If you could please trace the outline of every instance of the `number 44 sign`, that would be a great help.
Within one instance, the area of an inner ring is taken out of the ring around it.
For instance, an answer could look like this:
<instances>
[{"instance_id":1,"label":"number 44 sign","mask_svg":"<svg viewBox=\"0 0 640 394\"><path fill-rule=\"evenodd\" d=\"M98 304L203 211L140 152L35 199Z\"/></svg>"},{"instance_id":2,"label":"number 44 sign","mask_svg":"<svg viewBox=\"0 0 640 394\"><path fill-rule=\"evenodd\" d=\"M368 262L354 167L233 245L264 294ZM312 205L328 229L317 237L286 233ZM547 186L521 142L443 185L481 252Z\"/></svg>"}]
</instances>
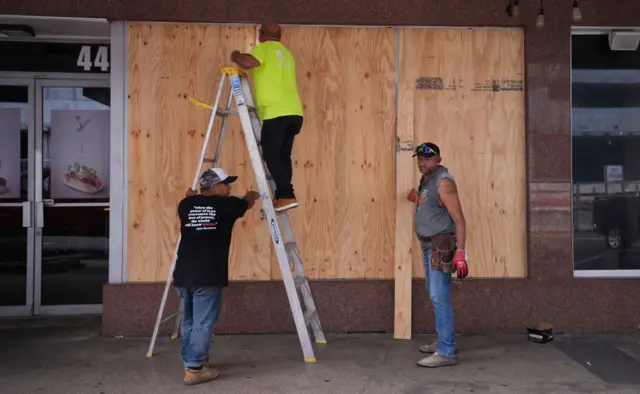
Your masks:
<instances>
[{"instance_id":1,"label":"number 44 sign","mask_svg":"<svg viewBox=\"0 0 640 394\"><path fill-rule=\"evenodd\" d=\"M91 70L99 67L101 72L108 72L110 64L109 61L109 53L108 46L101 46L97 47L97 51L93 57L92 49L96 49L96 48L89 45L83 45L80 50L77 60L77 66L82 68L86 71L91 71Z\"/></svg>"}]
</instances>

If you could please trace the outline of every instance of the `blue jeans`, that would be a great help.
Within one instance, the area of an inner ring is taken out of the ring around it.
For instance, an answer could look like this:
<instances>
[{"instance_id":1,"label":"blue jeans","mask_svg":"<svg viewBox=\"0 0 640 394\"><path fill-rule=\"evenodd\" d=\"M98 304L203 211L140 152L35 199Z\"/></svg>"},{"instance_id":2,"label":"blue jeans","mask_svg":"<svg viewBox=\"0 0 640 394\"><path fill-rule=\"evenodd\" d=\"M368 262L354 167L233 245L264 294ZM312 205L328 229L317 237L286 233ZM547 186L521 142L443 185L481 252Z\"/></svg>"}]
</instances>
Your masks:
<instances>
[{"instance_id":1,"label":"blue jeans","mask_svg":"<svg viewBox=\"0 0 640 394\"><path fill-rule=\"evenodd\" d=\"M446 274L438 270L432 269L430 263L432 254L431 249L423 252L423 261L426 278L425 286L430 296L434 311L436 328L438 335L438 339L437 352L442 356L450 358L455 356L454 320L450 294L451 277L451 273Z\"/></svg>"},{"instance_id":2,"label":"blue jeans","mask_svg":"<svg viewBox=\"0 0 640 394\"><path fill-rule=\"evenodd\" d=\"M181 333L182 337L182 346L181 355L185 368L196 368L201 366L209 360L209 352L212 339L213 327L218 318L223 294L223 287L194 287L184 288L180 287L176 289L182 300L183 313Z\"/></svg>"}]
</instances>

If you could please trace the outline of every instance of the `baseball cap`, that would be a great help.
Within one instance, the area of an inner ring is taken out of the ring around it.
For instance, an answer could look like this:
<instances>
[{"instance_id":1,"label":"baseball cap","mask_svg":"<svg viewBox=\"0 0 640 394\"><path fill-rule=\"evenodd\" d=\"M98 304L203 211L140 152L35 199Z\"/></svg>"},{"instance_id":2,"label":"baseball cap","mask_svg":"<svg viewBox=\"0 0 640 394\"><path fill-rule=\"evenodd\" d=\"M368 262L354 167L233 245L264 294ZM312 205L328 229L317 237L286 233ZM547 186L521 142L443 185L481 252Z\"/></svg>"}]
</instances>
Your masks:
<instances>
[{"instance_id":1,"label":"baseball cap","mask_svg":"<svg viewBox=\"0 0 640 394\"><path fill-rule=\"evenodd\" d=\"M199 180L199 185L204 188L209 188L215 185L220 183L224 184L228 184L232 183L236 181L238 177L236 176L229 176L223 169L219 168L212 168L205 171L202 175Z\"/></svg>"},{"instance_id":2,"label":"baseball cap","mask_svg":"<svg viewBox=\"0 0 640 394\"><path fill-rule=\"evenodd\" d=\"M418 155L426 157L440 156L440 151L439 147L435 144L430 142L426 142L421 144L415 148L414 153L412 157L418 156Z\"/></svg>"}]
</instances>

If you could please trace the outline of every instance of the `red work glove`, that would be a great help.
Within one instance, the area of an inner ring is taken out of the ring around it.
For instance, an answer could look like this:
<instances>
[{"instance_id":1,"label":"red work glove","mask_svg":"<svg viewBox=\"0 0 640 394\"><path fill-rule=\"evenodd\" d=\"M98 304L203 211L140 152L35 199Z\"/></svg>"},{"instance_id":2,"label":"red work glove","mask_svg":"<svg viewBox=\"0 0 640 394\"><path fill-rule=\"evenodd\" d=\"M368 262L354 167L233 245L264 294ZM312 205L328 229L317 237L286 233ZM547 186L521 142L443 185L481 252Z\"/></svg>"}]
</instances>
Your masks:
<instances>
[{"instance_id":1,"label":"red work glove","mask_svg":"<svg viewBox=\"0 0 640 394\"><path fill-rule=\"evenodd\" d=\"M460 279L465 279L468 274L468 267L466 259L466 254L464 250L456 250L456 252L453 260L453 264L457 273L457 277Z\"/></svg>"},{"instance_id":2,"label":"red work glove","mask_svg":"<svg viewBox=\"0 0 640 394\"><path fill-rule=\"evenodd\" d=\"M408 200L412 202L416 202L417 198L417 191L415 188L411 190L407 197L407 201Z\"/></svg>"}]
</instances>

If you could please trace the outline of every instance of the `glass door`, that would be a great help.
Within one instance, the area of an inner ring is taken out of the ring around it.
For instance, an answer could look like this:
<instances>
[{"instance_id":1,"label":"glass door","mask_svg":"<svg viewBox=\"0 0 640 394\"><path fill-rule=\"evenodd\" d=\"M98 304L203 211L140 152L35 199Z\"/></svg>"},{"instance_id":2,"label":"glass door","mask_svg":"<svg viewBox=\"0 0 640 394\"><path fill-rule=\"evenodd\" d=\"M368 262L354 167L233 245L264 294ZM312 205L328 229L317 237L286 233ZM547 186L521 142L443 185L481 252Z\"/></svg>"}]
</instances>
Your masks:
<instances>
[{"instance_id":1,"label":"glass door","mask_svg":"<svg viewBox=\"0 0 640 394\"><path fill-rule=\"evenodd\" d=\"M37 80L35 87L36 94L35 173L35 274L34 293L36 314L101 313L102 288L108 281L109 238L110 100L109 80Z\"/></svg>"},{"instance_id":2,"label":"glass door","mask_svg":"<svg viewBox=\"0 0 640 394\"><path fill-rule=\"evenodd\" d=\"M32 79L0 78L0 316L20 316L29 315L33 312L34 254L34 181L34 84Z\"/></svg>"}]
</instances>

